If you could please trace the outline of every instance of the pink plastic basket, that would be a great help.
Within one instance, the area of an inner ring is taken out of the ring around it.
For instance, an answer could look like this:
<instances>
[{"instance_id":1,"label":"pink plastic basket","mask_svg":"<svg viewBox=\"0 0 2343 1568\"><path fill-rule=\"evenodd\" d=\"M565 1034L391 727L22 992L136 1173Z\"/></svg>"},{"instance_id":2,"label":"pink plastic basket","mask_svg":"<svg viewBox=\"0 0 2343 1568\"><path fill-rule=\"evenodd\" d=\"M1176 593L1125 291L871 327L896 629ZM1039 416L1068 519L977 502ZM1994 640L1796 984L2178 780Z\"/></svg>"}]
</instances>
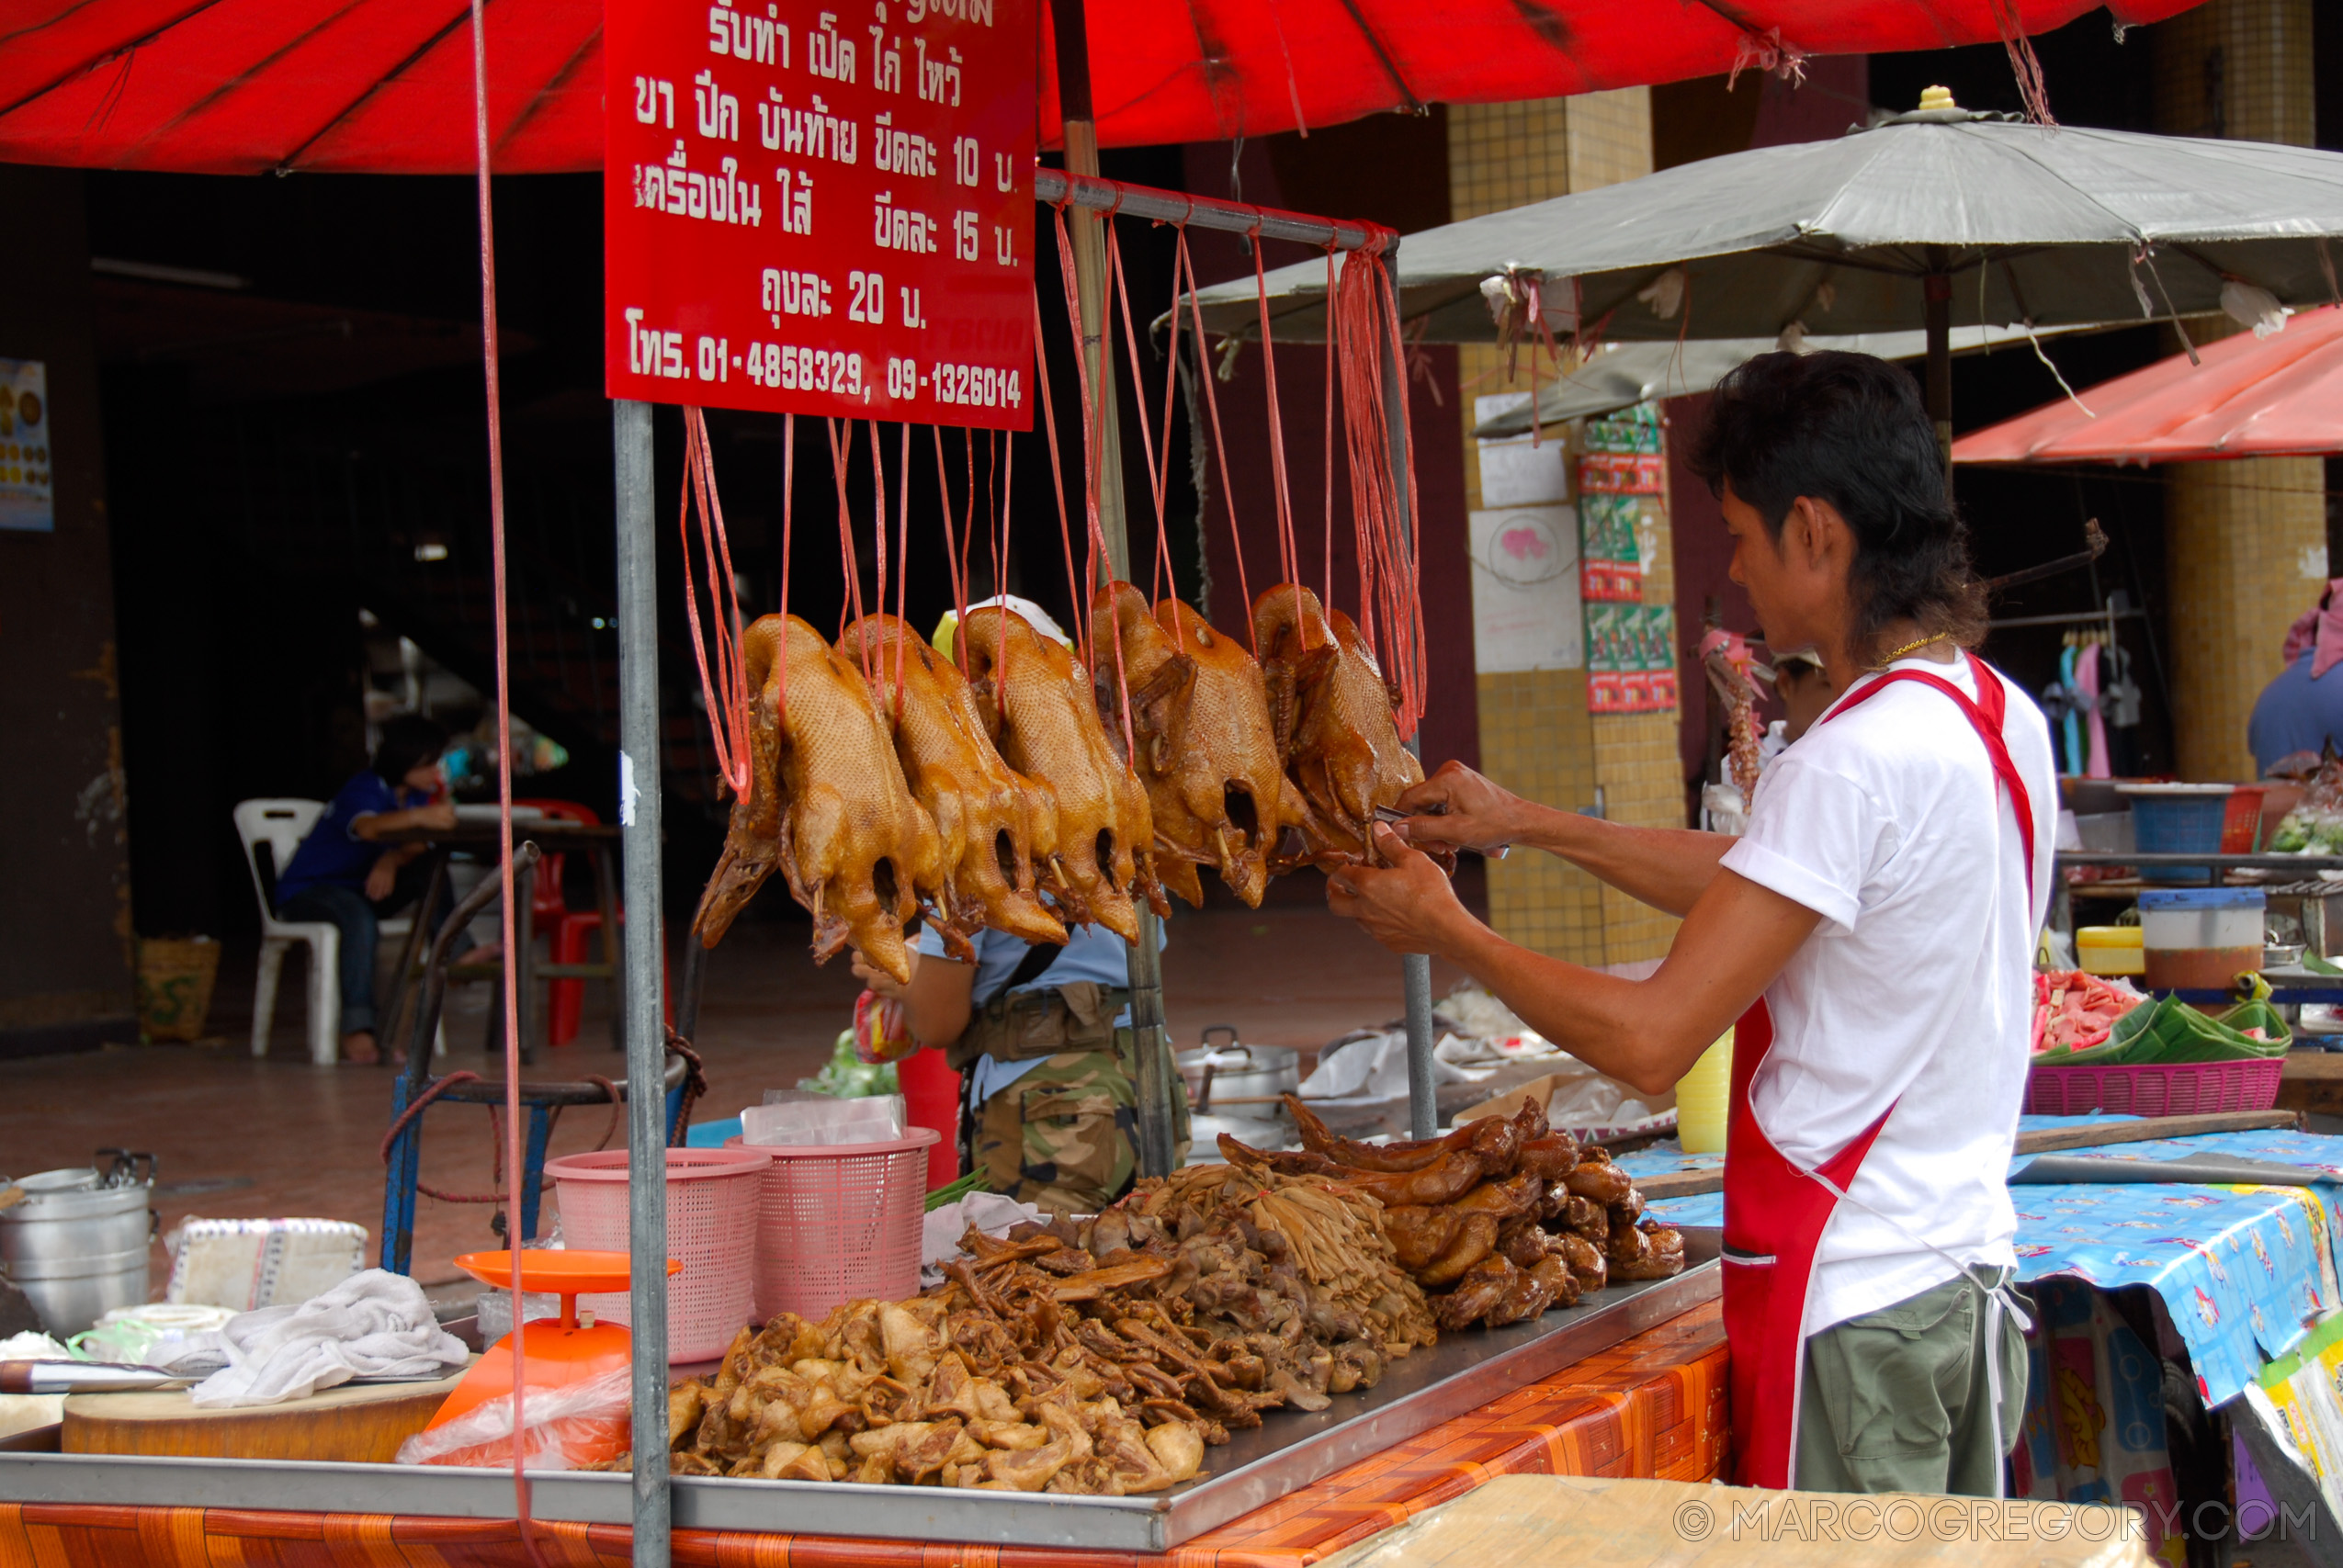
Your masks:
<instances>
[{"instance_id":1,"label":"pink plastic basket","mask_svg":"<svg viewBox=\"0 0 2343 1568\"><path fill-rule=\"evenodd\" d=\"M2023 1110L2030 1113L2074 1115L2103 1111L2148 1116L2271 1109L2277 1099L2283 1065L2281 1057L2185 1064L2039 1066L2031 1068Z\"/></svg>"},{"instance_id":2,"label":"pink plastic basket","mask_svg":"<svg viewBox=\"0 0 2343 1568\"><path fill-rule=\"evenodd\" d=\"M764 1176L755 1274L755 1312L765 1320L787 1311L817 1322L841 1303L856 1299L901 1300L917 1292L929 1147L941 1137L934 1128L911 1128L903 1138L888 1142L829 1146L760 1146L753 1151L772 1157ZM727 1150L740 1146L738 1138L727 1140Z\"/></svg>"},{"instance_id":3,"label":"pink plastic basket","mask_svg":"<svg viewBox=\"0 0 2343 1568\"><path fill-rule=\"evenodd\" d=\"M752 1263L763 1177L770 1162L763 1150L666 1149L668 1253L683 1266L668 1281L669 1359L676 1364L707 1360L721 1356L739 1329L751 1321L754 1291ZM620 1150L567 1156L547 1161L545 1173L556 1182L565 1243L569 1247L625 1252L629 1246L628 1152ZM625 1294L580 1295L579 1305L606 1321L627 1324L628 1299Z\"/></svg>"}]
</instances>

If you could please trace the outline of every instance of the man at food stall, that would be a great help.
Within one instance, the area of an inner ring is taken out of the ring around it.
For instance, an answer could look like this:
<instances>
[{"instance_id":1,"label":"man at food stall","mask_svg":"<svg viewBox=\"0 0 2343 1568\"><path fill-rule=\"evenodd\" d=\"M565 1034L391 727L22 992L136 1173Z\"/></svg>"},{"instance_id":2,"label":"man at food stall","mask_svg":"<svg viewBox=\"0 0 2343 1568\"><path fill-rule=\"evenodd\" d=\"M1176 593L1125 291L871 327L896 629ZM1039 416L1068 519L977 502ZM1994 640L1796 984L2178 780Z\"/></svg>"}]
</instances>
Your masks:
<instances>
[{"instance_id":1,"label":"man at food stall","mask_svg":"<svg viewBox=\"0 0 2343 1568\"><path fill-rule=\"evenodd\" d=\"M1613 824L1522 800L1453 761L1399 801L1414 816L1377 836L1384 866L1348 865L1330 878L1330 903L1396 951L1440 955L1473 974L1557 1046L1649 1093L1668 1091L1725 1028L1735 1027L1734 1072L1725 1186L1725 1305L1737 1471L1747 1484L1997 1495L2026 1383L2020 1300L2009 1291L2015 1221L2005 1180L2026 1076L2032 951L2050 888L2055 781L2045 721L2020 690L1964 650L1982 639L1984 602L1927 416L1908 374L1872 356L1830 353L1758 355L1719 383L1692 466L1718 495L1735 549L1732 568L1774 647L1814 649L1837 700L1762 775L1743 838ZM1507 942L1463 908L1437 865L1410 844L1490 850L1516 842L1547 850L1683 922L1657 974L1636 982L1558 961Z\"/></svg>"},{"instance_id":2,"label":"man at food stall","mask_svg":"<svg viewBox=\"0 0 2343 1568\"><path fill-rule=\"evenodd\" d=\"M1137 1175L1136 1053L1129 1026L1128 944L1104 927L1072 923L1064 946L1035 945L990 927L975 934L976 963L953 960L934 931L921 931L909 983L903 985L855 955L853 971L873 991L901 1002L910 1033L923 1046L941 1049L964 1085L961 1125L964 1162L983 1174L987 1188L1058 1213L1095 1213L1129 1190ZM1071 645L1051 616L1031 601L1006 595L997 600L1048 637ZM949 655L952 627L949 618L935 640ZM1184 1095L1174 1133L1185 1144Z\"/></svg>"}]
</instances>

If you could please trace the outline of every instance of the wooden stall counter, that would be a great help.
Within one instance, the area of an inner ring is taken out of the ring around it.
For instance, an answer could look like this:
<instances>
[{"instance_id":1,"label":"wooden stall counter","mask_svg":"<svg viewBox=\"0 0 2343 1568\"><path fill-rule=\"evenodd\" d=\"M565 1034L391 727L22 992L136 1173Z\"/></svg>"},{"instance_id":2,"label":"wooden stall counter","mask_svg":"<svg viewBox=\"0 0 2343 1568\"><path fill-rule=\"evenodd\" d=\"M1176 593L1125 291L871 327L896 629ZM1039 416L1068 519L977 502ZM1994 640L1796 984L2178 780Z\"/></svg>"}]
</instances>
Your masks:
<instances>
[{"instance_id":1,"label":"wooden stall counter","mask_svg":"<svg viewBox=\"0 0 2343 1568\"><path fill-rule=\"evenodd\" d=\"M1726 1351L1719 1311L1711 1302L1536 1382L1490 1392L1488 1403L1160 1555L678 1529L672 1560L689 1568L1303 1568L1504 1476L1575 1476L1704 1482L1718 1473L1726 1447ZM530 1568L513 1522L154 1506L0 1503L0 1568ZM535 1527L538 1551L549 1568L627 1568L630 1532L624 1527L547 1522Z\"/></svg>"}]
</instances>

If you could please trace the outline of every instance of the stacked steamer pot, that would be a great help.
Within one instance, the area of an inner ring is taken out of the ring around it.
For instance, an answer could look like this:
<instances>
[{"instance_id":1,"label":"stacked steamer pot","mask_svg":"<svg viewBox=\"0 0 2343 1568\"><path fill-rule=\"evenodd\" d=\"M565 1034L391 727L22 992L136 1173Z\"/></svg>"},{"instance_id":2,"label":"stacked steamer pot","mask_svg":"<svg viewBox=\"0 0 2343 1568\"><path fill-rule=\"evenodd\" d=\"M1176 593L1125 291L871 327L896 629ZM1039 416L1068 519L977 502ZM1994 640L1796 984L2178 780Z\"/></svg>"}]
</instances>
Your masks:
<instances>
[{"instance_id":1,"label":"stacked steamer pot","mask_svg":"<svg viewBox=\"0 0 2343 1568\"><path fill-rule=\"evenodd\" d=\"M1192 1135L1188 1164L1217 1162L1223 1157L1217 1145L1217 1134L1225 1132L1252 1147L1277 1149L1294 1145L1296 1133L1278 1097L1297 1091L1301 1077L1298 1051L1289 1047L1243 1044L1234 1025L1216 1025L1204 1030L1200 1046L1175 1054L1175 1063L1189 1093Z\"/></svg>"}]
</instances>

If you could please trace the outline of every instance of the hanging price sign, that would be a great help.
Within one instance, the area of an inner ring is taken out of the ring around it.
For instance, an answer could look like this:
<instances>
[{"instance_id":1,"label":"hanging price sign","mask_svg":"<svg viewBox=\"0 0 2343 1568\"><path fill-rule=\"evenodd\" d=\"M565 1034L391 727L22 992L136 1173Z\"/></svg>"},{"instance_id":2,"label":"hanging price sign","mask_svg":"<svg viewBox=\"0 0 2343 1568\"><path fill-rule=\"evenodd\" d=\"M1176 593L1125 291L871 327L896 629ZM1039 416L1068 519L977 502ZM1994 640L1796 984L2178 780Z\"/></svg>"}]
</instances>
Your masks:
<instances>
[{"instance_id":1,"label":"hanging price sign","mask_svg":"<svg viewBox=\"0 0 2343 1568\"><path fill-rule=\"evenodd\" d=\"M608 396L668 403L1023 430L1032 424L1033 175L1036 92L1033 0L715 0L706 5L608 0L606 10L606 378Z\"/></svg>"}]
</instances>

